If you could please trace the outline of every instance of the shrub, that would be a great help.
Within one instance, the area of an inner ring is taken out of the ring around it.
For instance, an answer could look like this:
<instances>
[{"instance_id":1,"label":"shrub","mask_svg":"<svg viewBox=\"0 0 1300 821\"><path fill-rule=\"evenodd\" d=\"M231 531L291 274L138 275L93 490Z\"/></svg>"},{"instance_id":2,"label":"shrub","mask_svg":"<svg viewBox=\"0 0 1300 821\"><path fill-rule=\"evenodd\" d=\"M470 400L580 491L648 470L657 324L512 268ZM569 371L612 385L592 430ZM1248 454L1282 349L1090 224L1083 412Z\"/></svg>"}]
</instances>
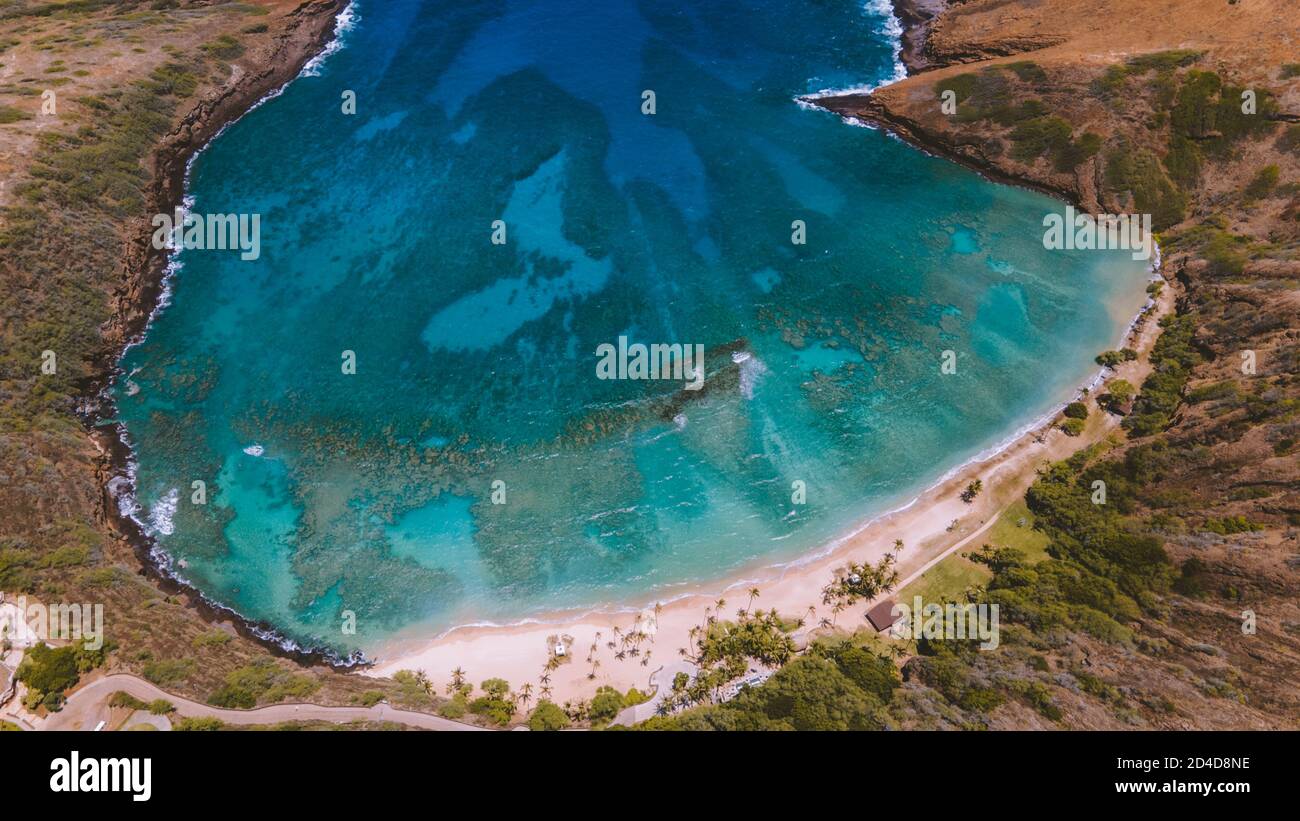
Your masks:
<instances>
[{"instance_id":1,"label":"shrub","mask_svg":"<svg viewBox=\"0 0 1300 821\"><path fill-rule=\"evenodd\" d=\"M1099 405L1109 410L1116 411L1131 401L1136 393L1136 388L1129 381L1122 379L1114 379L1109 383L1107 392L1098 397Z\"/></svg>"},{"instance_id":2,"label":"shrub","mask_svg":"<svg viewBox=\"0 0 1300 821\"><path fill-rule=\"evenodd\" d=\"M192 642L192 646L197 649L224 645L231 640L230 635L221 629L215 628L197 635Z\"/></svg>"},{"instance_id":3,"label":"shrub","mask_svg":"<svg viewBox=\"0 0 1300 821\"><path fill-rule=\"evenodd\" d=\"M623 696L614 688L607 686L603 686L597 689L596 695L592 698L588 714L592 724L597 726L605 724L614 719L624 706Z\"/></svg>"},{"instance_id":4,"label":"shrub","mask_svg":"<svg viewBox=\"0 0 1300 821\"><path fill-rule=\"evenodd\" d=\"M514 706L503 699L490 696L482 696L471 701L468 706L469 711L493 723L503 726L508 724L514 712Z\"/></svg>"},{"instance_id":5,"label":"shrub","mask_svg":"<svg viewBox=\"0 0 1300 821\"><path fill-rule=\"evenodd\" d=\"M149 661L142 669L142 674L146 679L155 684L163 687L175 684L187 678L195 667L194 660L187 658Z\"/></svg>"},{"instance_id":6,"label":"shrub","mask_svg":"<svg viewBox=\"0 0 1300 821\"><path fill-rule=\"evenodd\" d=\"M208 703L217 706L236 709L251 709L261 700L274 703L289 697L303 699L319 688L319 683L313 676L293 674L282 669L271 660L265 659L234 670L227 674L225 683L209 697Z\"/></svg>"},{"instance_id":7,"label":"shrub","mask_svg":"<svg viewBox=\"0 0 1300 821\"><path fill-rule=\"evenodd\" d=\"M1288 126L1277 139L1276 146L1280 152L1285 152L1300 153L1300 124Z\"/></svg>"},{"instance_id":8,"label":"shrub","mask_svg":"<svg viewBox=\"0 0 1300 821\"><path fill-rule=\"evenodd\" d=\"M1280 175L1280 168L1275 164L1271 164L1260 169L1245 189L1244 195L1247 200L1256 200L1264 197L1271 193L1276 186Z\"/></svg>"},{"instance_id":9,"label":"shrub","mask_svg":"<svg viewBox=\"0 0 1300 821\"><path fill-rule=\"evenodd\" d=\"M8 124L24 120L31 119L31 115L17 108L8 105L0 104L0 124Z\"/></svg>"},{"instance_id":10,"label":"shrub","mask_svg":"<svg viewBox=\"0 0 1300 821\"><path fill-rule=\"evenodd\" d=\"M528 723L530 730L537 731L556 731L564 729L569 726L569 719L562 709L549 700L541 700L530 715Z\"/></svg>"},{"instance_id":11,"label":"shrub","mask_svg":"<svg viewBox=\"0 0 1300 821\"><path fill-rule=\"evenodd\" d=\"M1082 420L1088 418L1088 410L1086 404L1076 401L1068 404L1063 411L1064 415L1069 418Z\"/></svg>"},{"instance_id":12,"label":"shrub","mask_svg":"<svg viewBox=\"0 0 1300 821\"><path fill-rule=\"evenodd\" d=\"M1125 348L1119 351L1110 350L1098 355L1095 359L1096 363L1102 366L1114 368L1119 364L1123 362L1132 361L1137 358L1137 352L1129 348Z\"/></svg>"},{"instance_id":13,"label":"shrub","mask_svg":"<svg viewBox=\"0 0 1300 821\"><path fill-rule=\"evenodd\" d=\"M1132 414L1123 421L1132 436L1144 436L1159 432L1167 427L1180 401L1192 368L1201 361L1201 356L1191 347L1195 326L1195 317L1190 313L1162 319L1160 324L1163 330L1154 347L1151 356L1153 370L1143 383Z\"/></svg>"},{"instance_id":14,"label":"shrub","mask_svg":"<svg viewBox=\"0 0 1300 821\"><path fill-rule=\"evenodd\" d=\"M126 708L134 710L141 710L146 709L148 705L141 700L124 691L117 691L109 698L109 706L112 708Z\"/></svg>"},{"instance_id":15,"label":"shrub","mask_svg":"<svg viewBox=\"0 0 1300 821\"><path fill-rule=\"evenodd\" d=\"M1013 72L1021 81L1038 83L1047 81L1046 72L1037 64L1031 61L1018 61L1012 63L1006 64L1004 68Z\"/></svg>"},{"instance_id":16,"label":"shrub","mask_svg":"<svg viewBox=\"0 0 1300 821\"><path fill-rule=\"evenodd\" d=\"M202 48L209 56L222 60L231 60L243 55L245 48L232 36L227 34L220 36L210 43L205 44Z\"/></svg>"},{"instance_id":17,"label":"shrub","mask_svg":"<svg viewBox=\"0 0 1300 821\"><path fill-rule=\"evenodd\" d=\"M36 644L27 651L16 672L16 678L27 686L32 702L45 702L51 696L55 696L54 704L58 703L57 697L77 683L79 676L77 649L75 645L53 648L43 644Z\"/></svg>"},{"instance_id":18,"label":"shrub","mask_svg":"<svg viewBox=\"0 0 1300 821\"><path fill-rule=\"evenodd\" d=\"M1127 192L1132 196L1134 210L1141 213L1151 213L1153 230L1162 231L1183 221L1187 207L1187 198L1172 182L1157 158L1148 151L1133 148L1125 143L1108 151L1105 161L1105 179L1110 190L1117 193Z\"/></svg>"},{"instance_id":19,"label":"shrub","mask_svg":"<svg viewBox=\"0 0 1300 821\"><path fill-rule=\"evenodd\" d=\"M213 717L186 717L178 720L172 724L173 730L178 731L218 731L224 729L225 725L221 720Z\"/></svg>"},{"instance_id":20,"label":"shrub","mask_svg":"<svg viewBox=\"0 0 1300 821\"><path fill-rule=\"evenodd\" d=\"M1083 419L1075 418L1066 418L1059 427L1069 436L1075 437L1081 435L1085 428L1086 424Z\"/></svg>"}]
</instances>

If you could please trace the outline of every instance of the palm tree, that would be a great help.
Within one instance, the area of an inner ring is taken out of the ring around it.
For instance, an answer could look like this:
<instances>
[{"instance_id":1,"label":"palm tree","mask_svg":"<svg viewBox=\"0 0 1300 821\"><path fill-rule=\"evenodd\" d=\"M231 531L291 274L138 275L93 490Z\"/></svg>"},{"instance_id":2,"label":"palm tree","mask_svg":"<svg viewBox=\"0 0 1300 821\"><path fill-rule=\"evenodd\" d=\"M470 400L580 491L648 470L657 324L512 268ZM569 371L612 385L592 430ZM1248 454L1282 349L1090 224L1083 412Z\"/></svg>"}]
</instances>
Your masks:
<instances>
[{"instance_id":1,"label":"palm tree","mask_svg":"<svg viewBox=\"0 0 1300 821\"><path fill-rule=\"evenodd\" d=\"M532 687L531 683L524 683L521 687L517 697L520 704L526 709L528 703L531 699Z\"/></svg>"},{"instance_id":2,"label":"palm tree","mask_svg":"<svg viewBox=\"0 0 1300 821\"><path fill-rule=\"evenodd\" d=\"M904 543L902 539L895 539L894 544L894 550L895 554L901 553L901 551L904 547Z\"/></svg>"},{"instance_id":3,"label":"palm tree","mask_svg":"<svg viewBox=\"0 0 1300 821\"><path fill-rule=\"evenodd\" d=\"M596 670L601 666L599 660L593 660L591 670L587 676L588 680L595 680L596 676Z\"/></svg>"},{"instance_id":4,"label":"palm tree","mask_svg":"<svg viewBox=\"0 0 1300 821\"><path fill-rule=\"evenodd\" d=\"M748 590L749 600L746 608L747 610L752 608L753 600L760 597L760 591L758 587L753 587Z\"/></svg>"},{"instance_id":5,"label":"palm tree","mask_svg":"<svg viewBox=\"0 0 1300 821\"><path fill-rule=\"evenodd\" d=\"M434 688L433 684L429 679L425 671L421 669L416 672L415 677L416 683L428 694L432 695Z\"/></svg>"},{"instance_id":6,"label":"palm tree","mask_svg":"<svg viewBox=\"0 0 1300 821\"><path fill-rule=\"evenodd\" d=\"M451 680L446 689L447 694L450 695L459 690L464 686L466 678L466 672L459 666L451 672Z\"/></svg>"},{"instance_id":7,"label":"palm tree","mask_svg":"<svg viewBox=\"0 0 1300 821\"><path fill-rule=\"evenodd\" d=\"M833 623L830 619L824 617L819 620L819 628L827 628L831 627Z\"/></svg>"}]
</instances>

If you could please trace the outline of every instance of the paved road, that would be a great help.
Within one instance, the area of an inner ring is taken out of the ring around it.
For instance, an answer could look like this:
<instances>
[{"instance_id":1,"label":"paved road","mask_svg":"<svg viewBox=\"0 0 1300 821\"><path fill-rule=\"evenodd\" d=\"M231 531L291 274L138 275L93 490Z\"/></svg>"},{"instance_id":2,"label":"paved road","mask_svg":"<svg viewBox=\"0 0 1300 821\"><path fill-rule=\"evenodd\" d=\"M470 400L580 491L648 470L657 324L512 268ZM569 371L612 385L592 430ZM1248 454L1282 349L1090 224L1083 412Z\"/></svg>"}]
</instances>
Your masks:
<instances>
[{"instance_id":1,"label":"paved road","mask_svg":"<svg viewBox=\"0 0 1300 821\"><path fill-rule=\"evenodd\" d=\"M671 693L673 680L678 672L683 672L693 679L698 669L692 662L681 659L676 659L657 670L650 676L650 683L654 690L652 697L645 702L623 709L610 724L631 726L657 715L659 704Z\"/></svg>"},{"instance_id":2,"label":"paved road","mask_svg":"<svg viewBox=\"0 0 1300 821\"><path fill-rule=\"evenodd\" d=\"M43 730L93 730L101 720L107 720L109 712L107 701L114 692L122 691L146 702L162 697L176 706L178 714L185 717L215 717L229 724L244 725L271 724L288 721L320 720L339 723L355 721L390 721L424 729L444 731L472 731L485 729L423 713L399 709L383 703L371 707L327 706L308 704L278 704L250 710L223 709L185 699L166 692L145 680L129 674L114 674L96 680L78 689L71 694L62 710L47 717L37 728Z\"/></svg>"}]
</instances>

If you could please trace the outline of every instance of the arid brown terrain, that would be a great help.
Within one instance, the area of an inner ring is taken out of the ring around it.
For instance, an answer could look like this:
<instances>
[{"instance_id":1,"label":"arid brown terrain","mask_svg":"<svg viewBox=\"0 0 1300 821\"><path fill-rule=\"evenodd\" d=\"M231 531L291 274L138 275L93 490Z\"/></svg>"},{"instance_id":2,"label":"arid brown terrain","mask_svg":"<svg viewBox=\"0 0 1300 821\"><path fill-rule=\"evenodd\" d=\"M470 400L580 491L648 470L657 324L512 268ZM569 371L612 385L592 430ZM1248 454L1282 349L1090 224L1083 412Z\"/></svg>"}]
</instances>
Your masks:
<instances>
[{"instance_id":1,"label":"arid brown terrain","mask_svg":"<svg viewBox=\"0 0 1300 821\"><path fill-rule=\"evenodd\" d=\"M0 3L0 296L0 590L38 601L104 603L108 671L131 671L174 691L204 700L234 677L267 694L306 696L323 703L373 702L377 690L419 708L433 703L421 687L404 692L390 681L363 679L277 657L234 618L152 572L131 522L121 519L104 483L125 464L114 425L88 426L112 410L98 399L124 343L141 332L157 298L165 259L149 245L149 214L167 212L179 198L186 162L211 136L260 98L292 79L332 35L341 0L258 0L251 2L112 0L66 4L21 0Z\"/></svg>"},{"instance_id":2,"label":"arid brown terrain","mask_svg":"<svg viewBox=\"0 0 1300 821\"><path fill-rule=\"evenodd\" d=\"M1007 614L1006 640L994 653L924 652L908 661L887 715L893 726L951 728L1295 728L1300 718L1300 346L1300 18L1291 0L1097 0L897 0L912 77L871 94L817 99L817 105L880 127L996 179L1040 189L1094 212L1152 214L1164 254L1163 275L1180 296L1137 397L1111 406L1125 417L1126 434L1047 473L1029 494L1028 504L1052 539L1051 558L1031 565L994 544L982 556L994 579L970 596L999 603ZM141 331L157 298L164 259L147 244L147 214L169 211L179 195L186 160L224 124L294 75L331 35L338 0L82 0L76 3L0 0L0 521L0 589L42 600L104 602L110 648L95 672L128 672L200 701L235 692L263 705L291 697L327 704L373 704L379 697L421 711L438 704L423 678L370 679L279 657L237 620L151 570L139 532L119 516L105 485L126 459L101 395L123 345ZM1110 488L1104 511L1086 501L1094 480Z\"/></svg>"},{"instance_id":3,"label":"arid brown terrain","mask_svg":"<svg viewBox=\"0 0 1300 821\"><path fill-rule=\"evenodd\" d=\"M913 76L870 94L816 100L834 112L888 129L925 150L963 163L993 178L1050 192L1094 213L1151 213L1164 255L1164 277L1180 290L1177 320L1165 330L1165 358L1126 422L1127 438L1106 452L1081 457L1075 468L1082 477L1110 477L1111 504L1122 506L1119 528L1158 539L1176 569L1170 582L1140 586L1139 607L1128 620L1129 641L1101 640L1088 629L1038 629L1022 648L975 658L966 673L978 681L1035 674L1047 684L1054 710L1030 710L1035 698L1015 700L980 717L934 696L935 676L924 661L910 669L907 713L921 726L1068 727L1296 727L1300 710L1294 683L1300 676L1300 248L1300 16L1286 0L1167 0L1079 3L1062 0L970 0L954 4L926 24L924 45L909 56ZM1115 565L1089 561L1086 543L1070 560L1099 569Z\"/></svg>"}]
</instances>

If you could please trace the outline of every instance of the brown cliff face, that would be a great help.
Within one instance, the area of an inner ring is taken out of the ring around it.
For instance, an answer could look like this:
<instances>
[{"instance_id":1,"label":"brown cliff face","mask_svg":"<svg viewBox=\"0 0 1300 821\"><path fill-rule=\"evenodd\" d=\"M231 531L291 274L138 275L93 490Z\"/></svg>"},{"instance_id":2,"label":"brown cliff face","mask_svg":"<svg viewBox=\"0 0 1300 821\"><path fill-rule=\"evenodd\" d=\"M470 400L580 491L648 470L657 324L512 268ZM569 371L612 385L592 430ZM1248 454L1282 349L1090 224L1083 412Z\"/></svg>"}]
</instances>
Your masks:
<instances>
[{"instance_id":1,"label":"brown cliff face","mask_svg":"<svg viewBox=\"0 0 1300 821\"><path fill-rule=\"evenodd\" d=\"M1206 0L1077 3L1066 0L971 0L950 6L925 26L924 72L872 93L816 100L831 111L883 127L926 151L955 160L995 179L1049 192L1094 213L1152 213L1164 254L1164 277L1182 290L1178 311L1193 324L1187 346L1195 364L1171 387L1177 406L1151 427L1138 426L1102 461L1118 462L1140 447L1156 464L1149 484L1134 492L1130 527L1159 537L1179 571L1173 589L1131 625L1142 639L1136 648L1075 634L1050 649L1051 670L1089 670L1111 688L1106 699L1081 691L1073 677L1053 690L1067 727L1295 727L1300 706L1293 684L1300 675L1300 264L1300 18L1286 0L1235 4ZM1054 725L1014 702L995 711L986 724L997 728ZM1013 655L975 662L988 676L1015 668ZM917 724L961 727L963 716L935 718L932 706ZM908 683L915 705L931 697L922 687Z\"/></svg>"}]
</instances>

